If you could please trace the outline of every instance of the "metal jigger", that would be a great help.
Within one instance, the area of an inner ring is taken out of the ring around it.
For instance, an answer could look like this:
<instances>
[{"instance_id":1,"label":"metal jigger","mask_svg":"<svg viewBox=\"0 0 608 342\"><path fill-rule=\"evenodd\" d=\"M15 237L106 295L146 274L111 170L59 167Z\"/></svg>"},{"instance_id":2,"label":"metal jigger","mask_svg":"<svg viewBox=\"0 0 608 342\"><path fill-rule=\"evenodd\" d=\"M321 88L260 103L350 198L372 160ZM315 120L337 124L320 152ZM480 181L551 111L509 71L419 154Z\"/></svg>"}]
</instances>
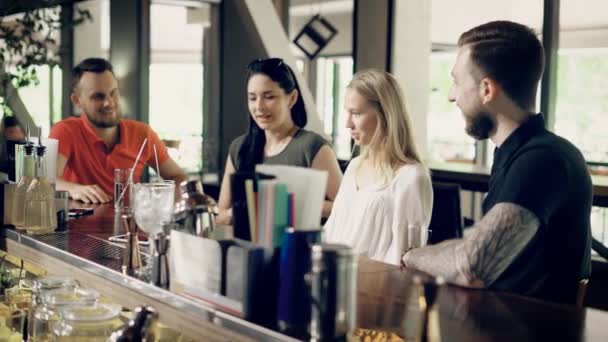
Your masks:
<instances>
[{"instance_id":1,"label":"metal jigger","mask_svg":"<svg viewBox=\"0 0 608 342\"><path fill-rule=\"evenodd\" d=\"M123 253L122 264L122 272L129 275L134 275L136 271L142 267L142 263L138 240L138 232L137 225L133 223L133 218L132 213L122 213L122 221L125 227L126 237L126 245Z\"/></svg>"},{"instance_id":2,"label":"metal jigger","mask_svg":"<svg viewBox=\"0 0 608 342\"><path fill-rule=\"evenodd\" d=\"M152 259L152 274L151 283L162 288L169 289L170 280L168 255L167 255L169 244L169 240L164 232L160 232L153 238Z\"/></svg>"}]
</instances>

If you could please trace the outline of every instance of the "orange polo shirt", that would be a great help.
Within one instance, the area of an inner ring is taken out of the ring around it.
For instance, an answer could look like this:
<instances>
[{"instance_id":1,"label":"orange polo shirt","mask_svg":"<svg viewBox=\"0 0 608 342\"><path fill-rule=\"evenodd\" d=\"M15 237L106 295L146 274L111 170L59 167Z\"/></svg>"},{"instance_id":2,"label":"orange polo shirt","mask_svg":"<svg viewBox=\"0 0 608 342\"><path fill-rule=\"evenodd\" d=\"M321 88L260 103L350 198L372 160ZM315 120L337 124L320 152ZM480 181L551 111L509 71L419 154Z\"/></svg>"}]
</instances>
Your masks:
<instances>
[{"instance_id":1,"label":"orange polo shirt","mask_svg":"<svg viewBox=\"0 0 608 342\"><path fill-rule=\"evenodd\" d=\"M145 138L149 139L136 166L134 174L134 182L138 182L146 164L155 169L154 144L157 151L159 166L169 159L167 148L152 129L146 124L134 120L124 119L119 120L119 141L111 151L102 139L97 136L85 115L78 117L70 117L54 125L48 137L59 140L58 152L68 160L63 175L65 180L85 185L97 184L106 192L112 196L114 189L114 168L129 168L133 166L138 152Z\"/></svg>"}]
</instances>

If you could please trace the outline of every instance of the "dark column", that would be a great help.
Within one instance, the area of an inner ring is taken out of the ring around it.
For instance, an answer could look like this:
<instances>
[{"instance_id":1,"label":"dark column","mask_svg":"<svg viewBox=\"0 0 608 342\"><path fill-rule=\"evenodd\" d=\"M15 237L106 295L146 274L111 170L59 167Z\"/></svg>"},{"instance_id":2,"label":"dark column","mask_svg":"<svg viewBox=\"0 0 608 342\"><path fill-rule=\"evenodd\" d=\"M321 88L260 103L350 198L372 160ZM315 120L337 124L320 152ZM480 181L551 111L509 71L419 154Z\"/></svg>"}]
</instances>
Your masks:
<instances>
[{"instance_id":1,"label":"dark column","mask_svg":"<svg viewBox=\"0 0 608 342\"><path fill-rule=\"evenodd\" d=\"M61 6L61 22L62 26L61 30L60 47L60 65L62 72L62 110L62 118L67 118L73 114L73 110L72 103L70 99L71 91L72 77L71 70L74 65L74 28L73 30L74 5L70 3ZM50 94L50 98L52 101L52 94Z\"/></svg>"},{"instance_id":2,"label":"dark column","mask_svg":"<svg viewBox=\"0 0 608 342\"><path fill-rule=\"evenodd\" d=\"M393 0L355 0L354 5L353 36L353 50L354 68L355 72L359 70L370 68L378 68L383 70L390 71L391 61L392 24L393 16Z\"/></svg>"},{"instance_id":3,"label":"dark column","mask_svg":"<svg viewBox=\"0 0 608 342\"><path fill-rule=\"evenodd\" d=\"M149 66L150 34L150 0L111 0L110 7L110 60L114 67L115 74L118 78L123 102L122 111L125 116L147 123L149 114L148 102L149 98Z\"/></svg>"},{"instance_id":4,"label":"dark column","mask_svg":"<svg viewBox=\"0 0 608 342\"><path fill-rule=\"evenodd\" d=\"M223 172L229 146L232 140L245 132L248 126L249 114L246 101L246 66L252 59L268 57L250 14L242 0L223 0L220 6L221 46L220 68L221 80L220 106L218 114L212 113L210 115L218 115L219 129L217 139L219 146L220 171Z\"/></svg>"},{"instance_id":5,"label":"dark column","mask_svg":"<svg viewBox=\"0 0 608 342\"><path fill-rule=\"evenodd\" d=\"M221 13L219 5L210 5L210 27L204 29L203 40L203 116L203 147L202 151L203 155L203 172L221 172L220 167L223 163L219 148L220 144L221 128L220 112L221 104L221 55L220 42L221 36L220 17Z\"/></svg>"},{"instance_id":6,"label":"dark column","mask_svg":"<svg viewBox=\"0 0 608 342\"><path fill-rule=\"evenodd\" d=\"M540 111L545 115L547 128L552 130L555 122L555 105L557 89L557 68L558 56L557 52L559 43L559 24L560 0L544 0L544 9L542 35L542 41L545 52L545 68L541 83Z\"/></svg>"}]
</instances>

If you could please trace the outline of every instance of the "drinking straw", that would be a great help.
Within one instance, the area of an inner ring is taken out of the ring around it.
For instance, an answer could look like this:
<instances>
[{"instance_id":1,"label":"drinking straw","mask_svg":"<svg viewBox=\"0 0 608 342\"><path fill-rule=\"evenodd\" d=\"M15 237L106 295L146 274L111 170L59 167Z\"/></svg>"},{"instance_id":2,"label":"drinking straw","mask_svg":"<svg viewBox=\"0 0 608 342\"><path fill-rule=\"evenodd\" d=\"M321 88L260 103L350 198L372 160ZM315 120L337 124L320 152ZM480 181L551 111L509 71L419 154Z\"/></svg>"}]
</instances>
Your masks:
<instances>
[{"instance_id":1,"label":"drinking straw","mask_svg":"<svg viewBox=\"0 0 608 342\"><path fill-rule=\"evenodd\" d=\"M156 146L154 143L153 147L155 159L156 167L156 171L158 176L160 176L160 171L158 162Z\"/></svg>"},{"instance_id":2,"label":"drinking straw","mask_svg":"<svg viewBox=\"0 0 608 342\"><path fill-rule=\"evenodd\" d=\"M148 139L146 138L145 138L141 146L137 155L134 163L129 174L128 183L132 182L134 171L137 164L140 158ZM120 194L118 198L115 202L115 210L118 206L118 204L122 199L128 187L129 186L125 186Z\"/></svg>"}]
</instances>

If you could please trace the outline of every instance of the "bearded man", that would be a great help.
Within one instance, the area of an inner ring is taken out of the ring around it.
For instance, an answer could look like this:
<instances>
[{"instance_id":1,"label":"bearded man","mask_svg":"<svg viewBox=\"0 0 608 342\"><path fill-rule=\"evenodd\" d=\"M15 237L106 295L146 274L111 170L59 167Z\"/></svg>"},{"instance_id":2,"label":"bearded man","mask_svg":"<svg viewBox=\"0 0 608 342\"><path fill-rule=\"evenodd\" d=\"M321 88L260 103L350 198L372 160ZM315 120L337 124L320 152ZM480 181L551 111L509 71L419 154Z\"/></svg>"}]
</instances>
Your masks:
<instances>
[{"instance_id":1,"label":"bearded man","mask_svg":"<svg viewBox=\"0 0 608 342\"><path fill-rule=\"evenodd\" d=\"M59 140L57 163L57 190L67 190L71 198L88 203L106 203L112 199L114 190L114 168L132 168L143 141L147 138L147 142L134 170L134 182L138 182L146 165L150 166L164 179L174 180L176 184L187 179L185 173L169 156L166 147L153 130L146 124L136 121L122 118L120 107L120 93L117 79L114 74L112 65L106 60L99 58L87 58L80 63L72 70L73 78L71 101L80 113L80 117L70 117L53 126L49 137ZM159 165L156 171L155 146Z\"/></svg>"},{"instance_id":2,"label":"bearded man","mask_svg":"<svg viewBox=\"0 0 608 342\"><path fill-rule=\"evenodd\" d=\"M408 251L401 260L405 266L421 270L461 286L511 292L559 302L574 303L580 279L589 278L591 264L590 255L591 236L590 229L590 214L592 199L592 185L585 161L580 151L571 143L547 130L542 114L534 112L538 84L544 68L544 55L543 48L534 31L523 25L506 21L495 21L474 28L462 34L458 42L459 50L456 62L452 70L453 84L448 98L460 108L465 119L467 133L477 139L490 139L496 145L488 192L482 205L484 216L462 239L448 240L436 245Z\"/></svg>"}]
</instances>

